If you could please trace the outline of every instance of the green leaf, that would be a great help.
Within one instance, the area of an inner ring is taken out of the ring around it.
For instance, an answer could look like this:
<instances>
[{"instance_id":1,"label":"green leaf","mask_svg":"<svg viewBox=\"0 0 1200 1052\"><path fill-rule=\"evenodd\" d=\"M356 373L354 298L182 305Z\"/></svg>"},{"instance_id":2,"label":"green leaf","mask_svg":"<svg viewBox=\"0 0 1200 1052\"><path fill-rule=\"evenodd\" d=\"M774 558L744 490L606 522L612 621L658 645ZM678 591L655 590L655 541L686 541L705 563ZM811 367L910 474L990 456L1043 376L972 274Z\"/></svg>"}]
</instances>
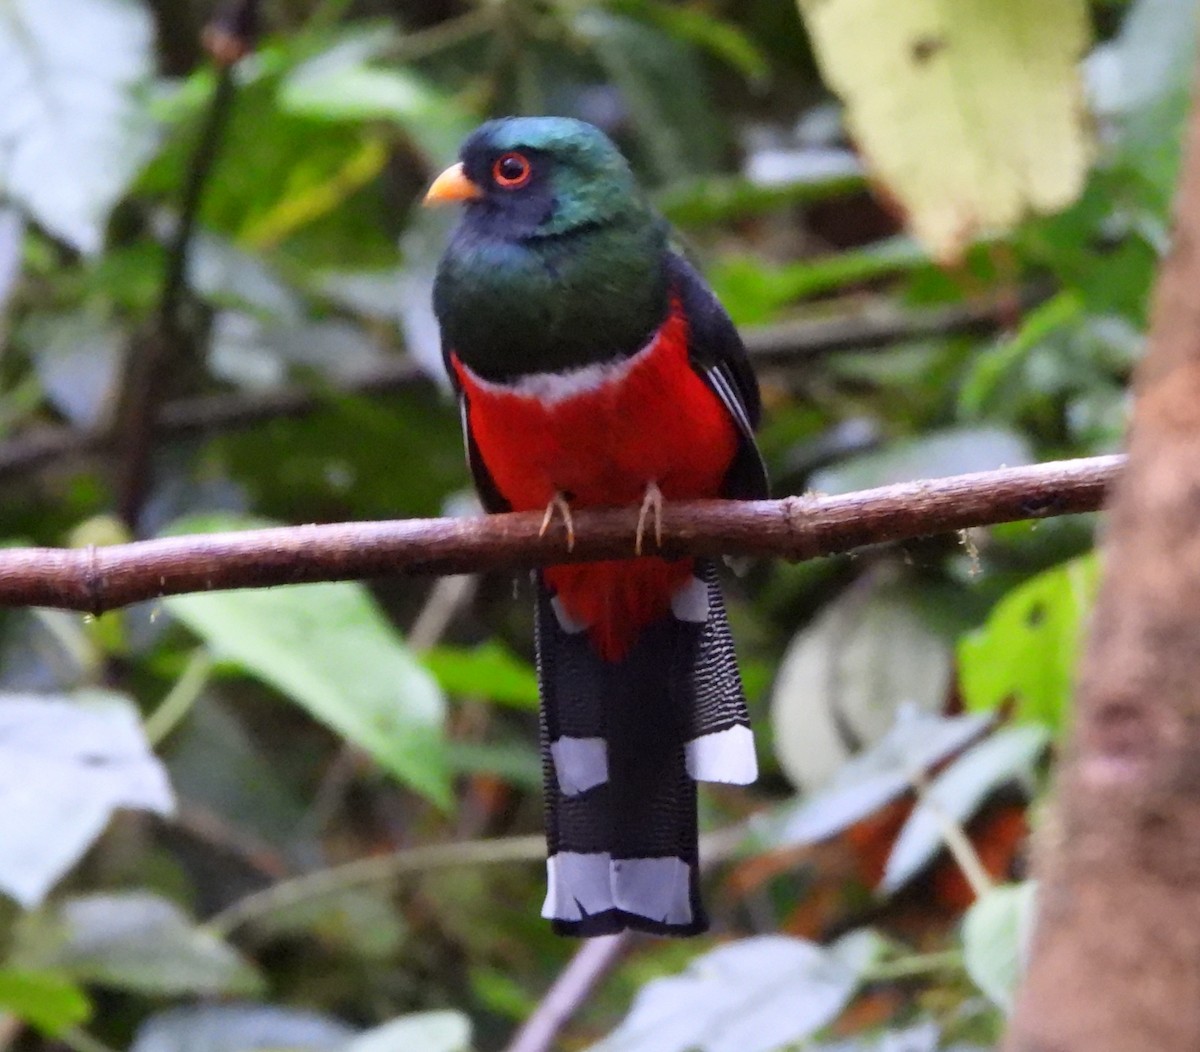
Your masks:
<instances>
[{"instance_id":1,"label":"green leaf","mask_svg":"<svg viewBox=\"0 0 1200 1052\"><path fill-rule=\"evenodd\" d=\"M80 981L156 995L255 993L263 986L257 971L233 947L196 925L172 902L147 891L81 896L65 900L47 915L30 915L20 927L13 957L24 965L59 971Z\"/></svg>"},{"instance_id":2,"label":"green leaf","mask_svg":"<svg viewBox=\"0 0 1200 1052\"><path fill-rule=\"evenodd\" d=\"M761 936L730 943L695 958L684 975L652 981L640 991L626 1020L605 1040L592 1048L594 1052L769 1052L806 1038L835 1020L857 990L862 973L880 952L879 938L869 931L858 931L827 949L805 940L778 936Z\"/></svg>"},{"instance_id":3,"label":"green leaf","mask_svg":"<svg viewBox=\"0 0 1200 1052\"><path fill-rule=\"evenodd\" d=\"M676 226L698 226L715 222L743 221L749 217L783 209L788 206L809 204L849 196L865 187L864 177L857 171L820 173L777 184L761 185L743 176L715 175L703 176L671 183L653 198L659 210ZM762 270L758 261L742 258L744 268ZM759 313L769 315L774 298L763 308L759 306ZM745 317L751 311L743 309L741 320L763 320Z\"/></svg>"},{"instance_id":4,"label":"green leaf","mask_svg":"<svg viewBox=\"0 0 1200 1052\"><path fill-rule=\"evenodd\" d=\"M925 795L905 822L888 858L880 889L890 893L902 888L941 848L944 841L944 823L948 821L963 825L973 816L993 791L1009 782L1020 782L1030 789L1036 765L1049 743L1049 733L1043 726L1029 725L1003 728L957 757L931 781Z\"/></svg>"},{"instance_id":5,"label":"green leaf","mask_svg":"<svg viewBox=\"0 0 1200 1052\"><path fill-rule=\"evenodd\" d=\"M735 322L739 324L758 324L770 321L781 308L793 302L829 293L848 286L908 272L929 265L928 255L922 247L908 237L894 237L869 246L781 267L767 268L757 257L731 256L709 268L708 275L713 288Z\"/></svg>"},{"instance_id":6,"label":"green leaf","mask_svg":"<svg viewBox=\"0 0 1200 1052\"><path fill-rule=\"evenodd\" d=\"M1057 294L1031 310L1024 316L1017 332L975 355L960 389L959 402L961 412L967 416L978 416L994 404L1005 379L1028 355L1030 351L1056 333L1066 328L1080 326L1084 313L1084 305L1077 291L1069 290Z\"/></svg>"},{"instance_id":7,"label":"green leaf","mask_svg":"<svg viewBox=\"0 0 1200 1052\"><path fill-rule=\"evenodd\" d=\"M0 971L0 1014L9 1014L30 1024L47 1035L55 1036L86 1021L91 1013L91 1005L85 993L73 982L59 975L47 972L4 969Z\"/></svg>"},{"instance_id":8,"label":"green leaf","mask_svg":"<svg viewBox=\"0 0 1200 1052\"><path fill-rule=\"evenodd\" d=\"M612 84L619 89L629 113L638 142L660 182L679 179L715 168L719 157L716 114L708 105L703 76L695 54L678 40L650 24L589 4L575 13L570 25L574 34L587 45Z\"/></svg>"},{"instance_id":9,"label":"green leaf","mask_svg":"<svg viewBox=\"0 0 1200 1052\"><path fill-rule=\"evenodd\" d=\"M495 639L472 648L448 646L434 647L420 658L446 693L455 695L482 698L523 709L537 709L539 697L536 672L528 663L519 659Z\"/></svg>"},{"instance_id":10,"label":"green leaf","mask_svg":"<svg viewBox=\"0 0 1200 1052\"><path fill-rule=\"evenodd\" d=\"M369 753L382 767L437 803L447 807L451 801L443 732L445 705L440 689L390 626L363 585L342 582L299 585L283 588L175 596L164 600L166 608L207 642L216 655L238 663L246 672L271 685L305 708L311 715ZM234 529L247 526L247 521L212 517L180 526Z\"/></svg>"},{"instance_id":11,"label":"green leaf","mask_svg":"<svg viewBox=\"0 0 1200 1052\"><path fill-rule=\"evenodd\" d=\"M338 1052L395 1052L402 1049L411 1049L423 1052L471 1052L471 1025L467 1017L458 1011L431 1011L403 1016L359 1035L344 1045Z\"/></svg>"},{"instance_id":12,"label":"green leaf","mask_svg":"<svg viewBox=\"0 0 1200 1052\"><path fill-rule=\"evenodd\" d=\"M958 652L961 693L968 708L988 711L1008 701L1015 701L1018 718L1036 721L1058 730L1065 724L1086 617L1092 606L1098 584L1098 561L1089 554L1038 575L1006 595L997 605L982 628L959 641Z\"/></svg>"},{"instance_id":13,"label":"green leaf","mask_svg":"<svg viewBox=\"0 0 1200 1052\"><path fill-rule=\"evenodd\" d=\"M966 969L973 981L990 999L1007 1012L1012 1009L1015 992L1026 960L1034 923L1036 884L1032 880L1020 884L996 887L972 905L963 919L962 936Z\"/></svg>"},{"instance_id":14,"label":"green leaf","mask_svg":"<svg viewBox=\"0 0 1200 1052\"><path fill-rule=\"evenodd\" d=\"M0 4L0 130L0 198L9 197L49 231L86 254L100 250L108 213L148 155L154 139L147 116L136 104L131 89L153 73L153 23L148 7L124 0L3 0Z\"/></svg>"},{"instance_id":15,"label":"green leaf","mask_svg":"<svg viewBox=\"0 0 1200 1052\"><path fill-rule=\"evenodd\" d=\"M136 708L120 695L96 691L69 696L0 695L0 868L0 889L25 907L36 906L102 832L116 808L138 808L169 815L175 806L167 775L147 745Z\"/></svg>"},{"instance_id":16,"label":"green leaf","mask_svg":"<svg viewBox=\"0 0 1200 1052\"><path fill-rule=\"evenodd\" d=\"M1078 68L1090 34L1085 0L957 0L949 5L938 0L798 0L826 81L847 103L846 124L880 180L907 212L912 229L941 261L956 261L980 232L1011 227L1026 211L1049 212L1067 207L1082 191L1091 151Z\"/></svg>"},{"instance_id":17,"label":"green leaf","mask_svg":"<svg viewBox=\"0 0 1200 1052\"><path fill-rule=\"evenodd\" d=\"M396 40L390 31L357 30L292 70L280 84L278 99L282 111L333 121L389 120L407 129L435 162L453 156L461 139L471 130L472 119L450 98L436 91L432 85L413 73L393 67L376 66L368 64Z\"/></svg>"},{"instance_id":18,"label":"green leaf","mask_svg":"<svg viewBox=\"0 0 1200 1052\"><path fill-rule=\"evenodd\" d=\"M514 786L521 787L535 793L541 790L543 774L540 754L532 740L507 740L480 742L456 741L450 742L447 747L448 756L451 767L457 773L494 775L504 779Z\"/></svg>"}]
</instances>

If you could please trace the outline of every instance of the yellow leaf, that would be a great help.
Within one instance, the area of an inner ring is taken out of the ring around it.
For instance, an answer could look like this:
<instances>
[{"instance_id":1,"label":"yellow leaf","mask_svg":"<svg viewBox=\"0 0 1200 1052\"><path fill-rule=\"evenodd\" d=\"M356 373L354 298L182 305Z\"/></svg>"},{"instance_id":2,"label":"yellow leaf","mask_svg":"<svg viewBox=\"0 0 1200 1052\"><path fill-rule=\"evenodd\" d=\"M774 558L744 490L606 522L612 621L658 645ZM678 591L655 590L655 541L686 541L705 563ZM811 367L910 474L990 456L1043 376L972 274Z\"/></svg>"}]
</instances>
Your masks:
<instances>
[{"instance_id":1,"label":"yellow leaf","mask_svg":"<svg viewBox=\"0 0 1200 1052\"><path fill-rule=\"evenodd\" d=\"M1092 150L1078 65L1091 34L1085 0L798 0L827 83L847 104L847 122L874 175L905 210L911 229L941 262L954 262L976 235L1009 228L1027 212L1053 212L1070 204L1080 193Z\"/></svg>"}]
</instances>

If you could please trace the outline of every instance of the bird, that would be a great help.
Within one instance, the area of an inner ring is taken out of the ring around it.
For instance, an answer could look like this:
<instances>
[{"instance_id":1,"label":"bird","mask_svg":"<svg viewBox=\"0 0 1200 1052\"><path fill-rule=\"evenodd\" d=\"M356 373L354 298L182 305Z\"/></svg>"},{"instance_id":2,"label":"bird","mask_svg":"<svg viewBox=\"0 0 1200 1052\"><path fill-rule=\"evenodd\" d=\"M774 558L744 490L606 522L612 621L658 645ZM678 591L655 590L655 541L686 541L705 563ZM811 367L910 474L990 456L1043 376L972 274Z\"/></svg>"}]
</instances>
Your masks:
<instances>
[{"instance_id":1,"label":"bird","mask_svg":"<svg viewBox=\"0 0 1200 1052\"><path fill-rule=\"evenodd\" d=\"M432 181L424 203L464 206L435 274L433 297L446 369L459 401L468 465L485 511L544 511L542 534L561 518L569 548L574 544L573 508L637 505L640 519L628 558L549 566L535 573L535 635L548 849L546 897L542 912L560 935L591 937L631 929L678 937L709 929L699 884L697 781L749 784L757 775L754 741L724 605L712 560L654 555L649 535L660 550L663 501L706 498L763 499L768 493L767 473L754 436L761 412L758 386L735 326L700 274L673 245L671 229L642 192L624 155L601 130L577 119L546 116L490 119L465 138L457 162Z\"/></svg>"}]
</instances>

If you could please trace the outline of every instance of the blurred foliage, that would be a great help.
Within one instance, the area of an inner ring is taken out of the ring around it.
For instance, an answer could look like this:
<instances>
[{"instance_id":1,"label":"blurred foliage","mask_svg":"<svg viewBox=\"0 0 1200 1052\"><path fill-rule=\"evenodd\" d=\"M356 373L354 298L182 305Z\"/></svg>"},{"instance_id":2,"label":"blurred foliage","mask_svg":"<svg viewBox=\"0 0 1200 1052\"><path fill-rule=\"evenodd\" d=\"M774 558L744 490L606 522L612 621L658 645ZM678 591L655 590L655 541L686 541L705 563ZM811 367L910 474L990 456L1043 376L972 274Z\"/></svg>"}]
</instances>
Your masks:
<instances>
[{"instance_id":1,"label":"blurred foliage","mask_svg":"<svg viewBox=\"0 0 1200 1052\"><path fill-rule=\"evenodd\" d=\"M455 412L442 379L428 290L448 221L416 207L424 187L479 119L506 112L575 114L603 126L621 145L740 325L767 329L981 302L995 305L993 329L772 359L759 370L767 409L761 439L779 493L836 490L1117 449L1155 270L1164 254L1195 40L1192 0L1135 0L1092 7L1093 45L1076 73L1082 3L993 0L956 9L951 45L986 8L1048 44L1027 83L996 67L964 69L955 90L1003 114L1073 104L1070 128L1033 121L1005 142L1053 169L1029 203L1049 213L1016 222L1017 207L953 228L958 262L939 267L898 217L914 195L956 208L942 173L1002 169L983 135L930 138L926 119L943 97L893 103L878 158L864 121L895 84L866 50L925 6L917 0L882 5L872 38L820 28L821 64L852 97L849 122L823 83L794 0L278 0L264 4L262 40L227 76L214 71L199 42L211 0L7 0L0 8L0 530L4 544L85 545L176 530L473 512ZM0 1047L152 1051L500 1049L575 950L542 922L539 768L528 588L504 574L452 586L418 578L170 599L91 619L49 610L4 611L0 627ZM1019 967L1032 890L1021 877L1030 817L1070 711L1071 672L1095 583L1091 516L1016 524L798 565L756 565L727 588L765 772L755 788L706 790L701 822L723 848L707 879L715 934L686 944L639 940L564 1031L561 1047L753 1049L980 1049L995 1044ZM166 365L148 398L165 409L135 522L117 521L119 462L104 443L48 457L38 444L71 428L101 436L128 403L127 363L158 325L186 186L213 143ZM223 133L211 136L212 108L229 104ZM913 61L934 61L944 46L925 41ZM866 170L847 125L878 164Z\"/></svg>"}]
</instances>

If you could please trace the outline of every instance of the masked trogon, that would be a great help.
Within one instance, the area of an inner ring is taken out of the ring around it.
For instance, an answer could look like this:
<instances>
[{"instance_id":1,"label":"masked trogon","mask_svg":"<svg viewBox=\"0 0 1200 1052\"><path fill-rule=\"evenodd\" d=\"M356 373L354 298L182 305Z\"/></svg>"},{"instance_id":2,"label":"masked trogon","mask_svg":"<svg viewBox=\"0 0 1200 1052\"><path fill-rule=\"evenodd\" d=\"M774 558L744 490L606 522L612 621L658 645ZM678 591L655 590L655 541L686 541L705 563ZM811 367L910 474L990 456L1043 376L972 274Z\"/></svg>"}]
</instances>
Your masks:
<instances>
[{"instance_id":1,"label":"masked trogon","mask_svg":"<svg viewBox=\"0 0 1200 1052\"><path fill-rule=\"evenodd\" d=\"M469 464L484 506L489 512L543 510L573 536L572 507L635 505L643 510L628 560L548 567L536 575L536 630L549 855L544 916L563 934L590 936L632 928L682 936L705 931L708 924L698 890L696 781L749 783L757 776L753 740L725 612L711 561L641 556L665 500L766 497L768 480L752 434L761 410L757 385L735 328L702 278L670 245L668 228L643 197L621 152L597 128L577 120L541 117L490 120L465 140L459 162L433 182L426 203L461 202L465 207L438 270L433 295L447 368L460 401Z\"/></svg>"}]
</instances>

